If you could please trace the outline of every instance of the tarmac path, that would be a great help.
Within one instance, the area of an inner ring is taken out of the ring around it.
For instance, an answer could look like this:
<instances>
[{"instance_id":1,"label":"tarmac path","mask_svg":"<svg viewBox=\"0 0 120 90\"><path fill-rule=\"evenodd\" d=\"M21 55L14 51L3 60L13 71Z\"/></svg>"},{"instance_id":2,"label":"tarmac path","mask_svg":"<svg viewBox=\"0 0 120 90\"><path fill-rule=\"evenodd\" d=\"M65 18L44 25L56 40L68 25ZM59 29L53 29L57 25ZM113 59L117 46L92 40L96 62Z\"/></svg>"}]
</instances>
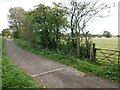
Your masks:
<instances>
[{"instance_id":1,"label":"tarmac path","mask_svg":"<svg viewBox=\"0 0 120 90\"><path fill-rule=\"evenodd\" d=\"M7 40L6 45L8 56L11 58L12 62L13 62L21 68L29 75L34 79L41 85L42 85L47 88L118 88L118 84L115 82L111 81L98 77L91 75L86 75L83 73L75 69L63 64L47 59L41 56L36 55L22 49L15 45L13 41L11 40Z\"/></svg>"}]
</instances>

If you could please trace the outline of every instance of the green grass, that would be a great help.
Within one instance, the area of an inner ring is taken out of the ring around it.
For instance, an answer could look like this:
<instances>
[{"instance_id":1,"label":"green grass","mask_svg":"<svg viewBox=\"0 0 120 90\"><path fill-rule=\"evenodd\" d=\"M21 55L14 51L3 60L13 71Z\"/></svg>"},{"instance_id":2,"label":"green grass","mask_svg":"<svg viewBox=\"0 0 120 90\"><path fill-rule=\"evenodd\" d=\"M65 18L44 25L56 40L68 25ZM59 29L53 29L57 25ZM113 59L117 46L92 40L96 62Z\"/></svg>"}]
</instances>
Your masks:
<instances>
[{"instance_id":1,"label":"green grass","mask_svg":"<svg viewBox=\"0 0 120 90\"><path fill-rule=\"evenodd\" d=\"M51 51L44 49L40 49L42 50L37 51L33 48L31 47L29 42L25 41L19 39L18 41L18 39L13 41L19 46L33 53L35 53L39 55L41 55L52 60L65 64L71 67L75 68L80 71L82 71L86 73L90 73L95 75L98 76L112 80L118 81L116 80L120 79L118 77L118 67L116 65L112 65L108 64L108 65L93 63L91 63L87 60L83 59L82 60L78 59L75 58L70 55L64 55L64 54L60 52Z\"/></svg>"},{"instance_id":2,"label":"green grass","mask_svg":"<svg viewBox=\"0 0 120 90\"><path fill-rule=\"evenodd\" d=\"M37 83L36 81L35 81L29 76L21 69L16 66L16 65L12 63L9 57L8 58L4 45L5 47L5 42L3 42L3 47L2 56L3 54L2 58L3 56L2 61L2 88L40 88L40 87Z\"/></svg>"},{"instance_id":3,"label":"green grass","mask_svg":"<svg viewBox=\"0 0 120 90\"><path fill-rule=\"evenodd\" d=\"M111 49L118 50L118 38L93 38L93 42L96 44L96 48L107 49ZM103 53L107 53L106 54L102 54L99 50L97 50L96 57L98 60L97 61L101 63L116 63L117 65L118 61L118 53L116 53L112 51L102 50ZM114 53L116 54L112 55L109 57L110 61L106 58L105 59L104 55L109 56L111 54L113 54ZM103 59L103 60L100 59L104 58Z\"/></svg>"},{"instance_id":4,"label":"green grass","mask_svg":"<svg viewBox=\"0 0 120 90\"><path fill-rule=\"evenodd\" d=\"M0 90L2 87L2 37L0 35Z\"/></svg>"},{"instance_id":5,"label":"green grass","mask_svg":"<svg viewBox=\"0 0 120 90\"><path fill-rule=\"evenodd\" d=\"M97 48L101 48L112 49L118 50L118 38L93 38L93 42L95 42Z\"/></svg>"}]
</instances>

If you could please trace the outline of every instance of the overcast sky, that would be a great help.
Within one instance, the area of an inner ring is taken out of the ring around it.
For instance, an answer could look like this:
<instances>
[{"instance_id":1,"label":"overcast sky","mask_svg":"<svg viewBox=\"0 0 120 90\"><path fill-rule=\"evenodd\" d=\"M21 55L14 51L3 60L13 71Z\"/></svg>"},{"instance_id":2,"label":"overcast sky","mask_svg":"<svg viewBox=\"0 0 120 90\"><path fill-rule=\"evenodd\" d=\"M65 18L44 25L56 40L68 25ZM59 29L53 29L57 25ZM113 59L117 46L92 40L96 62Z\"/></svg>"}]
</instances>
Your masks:
<instances>
[{"instance_id":1,"label":"overcast sky","mask_svg":"<svg viewBox=\"0 0 120 90\"><path fill-rule=\"evenodd\" d=\"M115 7L111 9L111 13L109 17L101 19L99 18L100 19L95 19L92 23L88 24L87 30L88 30L93 34L102 34L104 30L106 30L110 31L113 35L117 35L118 33L118 1L120 0L100 0L109 4L113 4L111 3L115 2ZM7 17L8 11L10 8L11 7L19 6L25 9L25 10L29 10L33 8L36 5L40 4L40 3L48 5L51 5L53 1L54 2L63 2L64 4L68 1L66 0L0 0L0 33L2 30L3 29L8 27L8 21Z\"/></svg>"}]
</instances>

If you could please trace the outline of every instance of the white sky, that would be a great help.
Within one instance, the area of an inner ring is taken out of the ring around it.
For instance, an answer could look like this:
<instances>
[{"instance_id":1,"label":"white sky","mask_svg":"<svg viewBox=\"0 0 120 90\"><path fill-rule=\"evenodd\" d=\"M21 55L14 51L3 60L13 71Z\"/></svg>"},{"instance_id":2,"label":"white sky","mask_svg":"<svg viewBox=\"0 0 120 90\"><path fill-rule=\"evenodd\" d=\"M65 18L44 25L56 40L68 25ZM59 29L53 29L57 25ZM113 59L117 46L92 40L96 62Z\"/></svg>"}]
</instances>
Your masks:
<instances>
[{"instance_id":1,"label":"white sky","mask_svg":"<svg viewBox=\"0 0 120 90\"><path fill-rule=\"evenodd\" d=\"M35 5L37 5L41 3L48 5L51 5L52 2L61 2L65 3L68 1L64 0L0 0L0 33L4 28L8 27L8 22L7 18L8 10L12 7L19 6L25 9L26 10L32 9ZM120 0L102 0L100 1L107 2L109 4L113 3L114 1L115 3L115 7L111 9L111 15L109 17L101 19L100 18L98 19L94 19L96 20L91 23L89 24L88 25L87 29L93 34L102 34L104 30L106 30L110 31L113 35L117 35L118 33L118 1Z\"/></svg>"}]
</instances>

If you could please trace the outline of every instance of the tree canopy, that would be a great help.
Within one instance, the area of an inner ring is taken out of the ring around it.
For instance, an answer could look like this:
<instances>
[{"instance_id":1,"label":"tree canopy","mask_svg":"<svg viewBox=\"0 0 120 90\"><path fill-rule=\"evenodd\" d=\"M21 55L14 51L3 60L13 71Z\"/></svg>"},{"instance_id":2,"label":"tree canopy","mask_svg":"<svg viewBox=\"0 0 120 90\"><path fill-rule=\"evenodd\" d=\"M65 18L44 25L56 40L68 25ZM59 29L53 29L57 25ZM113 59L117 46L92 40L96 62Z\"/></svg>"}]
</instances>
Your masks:
<instances>
[{"instance_id":1,"label":"tree canopy","mask_svg":"<svg viewBox=\"0 0 120 90\"><path fill-rule=\"evenodd\" d=\"M10 30L12 30L14 34L14 36L18 38L20 35L20 31L21 31L23 26L24 18L23 18L25 13L24 9L20 7L13 7L15 8L10 8L9 11L9 15L8 16L9 20L8 20L10 28Z\"/></svg>"},{"instance_id":2,"label":"tree canopy","mask_svg":"<svg viewBox=\"0 0 120 90\"><path fill-rule=\"evenodd\" d=\"M6 28L2 30L2 36L6 37L5 36L7 37L12 35L11 34L11 33L8 28Z\"/></svg>"},{"instance_id":3,"label":"tree canopy","mask_svg":"<svg viewBox=\"0 0 120 90\"><path fill-rule=\"evenodd\" d=\"M102 35L103 35L103 36L108 38L112 36L112 34L108 31L105 30Z\"/></svg>"}]
</instances>

